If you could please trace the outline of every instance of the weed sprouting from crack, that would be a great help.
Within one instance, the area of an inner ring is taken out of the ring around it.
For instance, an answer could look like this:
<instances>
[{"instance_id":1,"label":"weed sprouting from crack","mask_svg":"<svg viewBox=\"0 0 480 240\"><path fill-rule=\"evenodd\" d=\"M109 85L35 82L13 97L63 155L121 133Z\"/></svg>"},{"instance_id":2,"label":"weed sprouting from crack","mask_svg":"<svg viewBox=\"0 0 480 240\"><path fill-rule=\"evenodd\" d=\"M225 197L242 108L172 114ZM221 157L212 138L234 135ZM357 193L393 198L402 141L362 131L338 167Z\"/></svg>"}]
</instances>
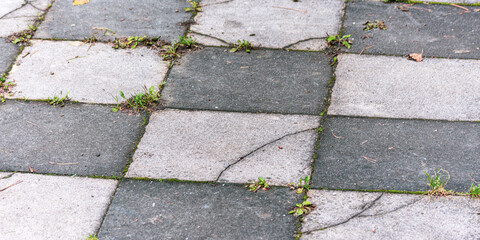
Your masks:
<instances>
[{"instance_id":1,"label":"weed sprouting from crack","mask_svg":"<svg viewBox=\"0 0 480 240\"><path fill-rule=\"evenodd\" d=\"M162 82L158 87L158 91L153 85L149 89L145 86L143 87L144 91L140 93L134 93L131 97L127 98L124 93L120 90L120 96L124 101L120 103L117 97L114 97L117 102L117 106L110 109L112 112L116 112L120 111L125 112L134 112L134 113L154 110L160 101L161 97L160 92L166 82Z\"/></svg>"},{"instance_id":2,"label":"weed sprouting from crack","mask_svg":"<svg viewBox=\"0 0 480 240\"><path fill-rule=\"evenodd\" d=\"M230 50L230 52L236 52L243 49L248 53L250 53L252 48L253 48L250 42L249 42L245 40L237 40L237 41L232 47Z\"/></svg>"},{"instance_id":3,"label":"weed sprouting from crack","mask_svg":"<svg viewBox=\"0 0 480 240\"><path fill-rule=\"evenodd\" d=\"M296 191L297 194L301 194L301 193L305 192L305 193L309 191L311 186L310 183L310 176L306 176L305 178L300 178L298 184L291 183L288 185L291 189Z\"/></svg>"},{"instance_id":4,"label":"weed sprouting from crack","mask_svg":"<svg viewBox=\"0 0 480 240\"><path fill-rule=\"evenodd\" d=\"M252 183L245 186L245 187L249 188L249 191L252 192L256 192L261 189L264 190L268 190L269 186L265 179L262 177L258 177L258 181Z\"/></svg>"},{"instance_id":5,"label":"weed sprouting from crack","mask_svg":"<svg viewBox=\"0 0 480 240\"><path fill-rule=\"evenodd\" d=\"M308 214L316 208L316 206L310 202L306 200L305 200L301 203L297 203L295 207L288 213L291 214L292 214L298 217L303 216Z\"/></svg>"},{"instance_id":6,"label":"weed sprouting from crack","mask_svg":"<svg viewBox=\"0 0 480 240\"><path fill-rule=\"evenodd\" d=\"M451 190L447 191L445 187L448 182L450 178L450 177L449 173L445 170L442 169L438 170L434 170L434 173L435 174L431 175L425 171L425 175L427 179L426 183L430 188L429 192L428 190L428 195L437 196L445 196L453 194Z\"/></svg>"},{"instance_id":7,"label":"weed sprouting from crack","mask_svg":"<svg viewBox=\"0 0 480 240\"><path fill-rule=\"evenodd\" d=\"M375 20L374 23L368 20L362 25L364 25L366 26L362 29L365 31L371 30L374 29L386 30L387 28L384 22L384 21Z\"/></svg>"},{"instance_id":8,"label":"weed sprouting from crack","mask_svg":"<svg viewBox=\"0 0 480 240\"><path fill-rule=\"evenodd\" d=\"M479 184L476 186L472 183L469 189L468 195L474 198L480 198L480 184Z\"/></svg>"},{"instance_id":9,"label":"weed sprouting from crack","mask_svg":"<svg viewBox=\"0 0 480 240\"><path fill-rule=\"evenodd\" d=\"M98 240L97 236L95 234L91 234L86 238L84 239L86 240Z\"/></svg>"},{"instance_id":10,"label":"weed sprouting from crack","mask_svg":"<svg viewBox=\"0 0 480 240\"><path fill-rule=\"evenodd\" d=\"M352 43L350 39L351 35L339 35L341 34L334 35L328 35L328 32L326 38L327 44L331 47L338 47L343 46L347 48L347 49L351 48L351 45Z\"/></svg>"},{"instance_id":11,"label":"weed sprouting from crack","mask_svg":"<svg viewBox=\"0 0 480 240\"><path fill-rule=\"evenodd\" d=\"M10 95L13 93L12 90L12 89L16 84L10 81L6 81L6 74L2 74L2 75L0 78L0 102L5 102L5 99L6 95Z\"/></svg>"},{"instance_id":12,"label":"weed sprouting from crack","mask_svg":"<svg viewBox=\"0 0 480 240\"><path fill-rule=\"evenodd\" d=\"M51 6L51 3L42 14L37 13L37 17L35 19L33 24L32 25L28 25L28 29L26 30L20 31L22 32L11 34L13 35L8 36L8 40L14 44L18 44L29 45L29 41L32 39L33 35L42 21L44 20L45 15L48 11Z\"/></svg>"},{"instance_id":13,"label":"weed sprouting from crack","mask_svg":"<svg viewBox=\"0 0 480 240\"><path fill-rule=\"evenodd\" d=\"M169 67L171 67L175 64L176 64L178 59L180 58L182 54L188 51L192 51L198 48L196 44L196 39L189 36L190 37L185 37L181 36L180 38L179 36L179 41L175 41L171 43L173 44L163 46L160 50L163 60L169 62Z\"/></svg>"},{"instance_id":14,"label":"weed sprouting from crack","mask_svg":"<svg viewBox=\"0 0 480 240\"><path fill-rule=\"evenodd\" d=\"M69 100L68 93L68 91L64 97L59 97L56 95L54 95L51 99L50 96L47 100L49 104L55 106L59 106L64 107L65 103L65 102Z\"/></svg>"},{"instance_id":15,"label":"weed sprouting from crack","mask_svg":"<svg viewBox=\"0 0 480 240\"><path fill-rule=\"evenodd\" d=\"M191 6L192 7L186 7L183 9L187 12L192 12L196 13L202 11L199 0L187 0L187 2L189 2Z\"/></svg>"},{"instance_id":16,"label":"weed sprouting from crack","mask_svg":"<svg viewBox=\"0 0 480 240\"><path fill-rule=\"evenodd\" d=\"M135 49L136 47L141 45L151 47L157 48L162 47L168 43L159 37L157 37L149 38L145 36L128 36L130 37L116 38L113 42L113 48L115 49L119 49L119 48L123 49L127 48L131 49Z\"/></svg>"}]
</instances>

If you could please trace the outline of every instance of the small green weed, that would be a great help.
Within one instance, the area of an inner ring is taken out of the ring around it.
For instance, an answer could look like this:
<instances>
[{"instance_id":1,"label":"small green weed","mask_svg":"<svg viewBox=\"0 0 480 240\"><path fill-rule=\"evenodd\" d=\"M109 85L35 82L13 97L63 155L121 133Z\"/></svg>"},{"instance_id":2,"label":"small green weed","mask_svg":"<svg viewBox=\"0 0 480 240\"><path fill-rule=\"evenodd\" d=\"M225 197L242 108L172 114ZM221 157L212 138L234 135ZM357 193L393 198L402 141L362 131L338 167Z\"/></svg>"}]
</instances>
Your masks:
<instances>
[{"instance_id":1,"label":"small green weed","mask_svg":"<svg viewBox=\"0 0 480 240\"><path fill-rule=\"evenodd\" d=\"M120 110L126 110L130 109L134 112L146 111L155 106L155 103L158 103L160 100L160 92L166 82L162 82L159 86L159 88L157 91L154 86L148 88L144 86L144 92L135 94L131 97L127 98L124 93L120 90L120 97L126 100L122 103L118 103L118 98L114 97L117 102L117 106L111 109L112 112L116 112Z\"/></svg>"},{"instance_id":2,"label":"small green weed","mask_svg":"<svg viewBox=\"0 0 480 240\"><path fill-rule=\"evenodd\" d=\"M377 29L386 30L387 28L384 22L382 21L376 20L373 22L372 22L368 20L362 25L364 25L366 26L362 29L365 31L367 31L373 29Z\"/></svg>"},{"instance_id":3,"label":"small green weed","mask_svg":"<svg viewBox=\"0 0 480 240\"><path fill-rule=\"evenodd\" d=\"M124 49L128 47L128 48L135 49L139 43L144 42L144 41L146 38L146 36L140 37L142 36L129 36L131 37L123 38L119 38L121 39L116 38L113 42L114 43L114 47L112 47L116 49L120 48Z\"/></svg>"},{"instance_id":4,"label":"small green weed","mask_svg":"<svg viewBox=\"0 0 480 240\"><path fill-rule=\"evenodd\" d=\"M425 175L427 179L426 184L430 187L429 194L429 195L440 196L444 196L452 194L452 191L448 191L444 188L448 182L450 178L448 172L442 169L438 170L434 170L434 173L435 174L431 175L425 171Z\"/></svg>"},{"instance_id":5,"label":"small green weed","mask_svg":"<svg viewBox=\"0 0 480 240\"><path fill-rule=\"evenodd\" d=\"M476 187L472 182L472 186L471 184L468 194L472 197L476 198L480 198L480 185L479 183Z\"/></svg>"},{"instance_id":6,"label":"small green weed","mask_svg":"<svg viewBox=\"0 0 480 240\"><path fill-rule=\"evenodd\" d=\"M289 186L291 189L296 190L296 193L299 194L303 192L308 192L310 189L311 185L309 184L310 180L310 176L306 176L305 178L300 178L298 184L290 183Z\"/></svg>"},{"instance_id":7,"label":"small green weed","mask_svg":"<svg viewBox=\"0 0 480 240\"><path fill-rule=\"evenodd\" d=\"M200 12L202 10L200 6L199 0L188 0L188 1L191 5L191 7L187 7L183 9L187 12L192 12L190 11L196 12Z\"/></svg>"},{"instance_id":8,"label":"small green weed","mask_svg":"<svg viewBox=\"0 0 480 240\"><path fill-rule=\"evenodd\" d=\"M67 91L67 94L63 97L59 97L55 95L53 96L55 97L51 98L49 97L47 100L49 104L55 106L59 106L63 107L64 106L66 101L69 100L68 93Z\"/></svg>"},{"instance_id":9,"label":"small green weed","mask_svg":"<svg viewBox=\"0 0 480 240\"><path fill-rule=\"evenodd\" d=\"M255 182L247 185L244 187L248 187L250 192L257 192L259 189L266 190L270 187L269 186L265 179L262 177L258 177L258 181Z\"/></svg>"},{"instance_id":10,"label":"small green weed","mask_svg":"<svg viewBox=\"0 0 480 240\"><path fill-rule=\"evenodd\" d=\"M12 93L12 89L16 84L12 82L8 81L7 83L6 78L6 74L2 74L2 75L0 78L0 102L5 102L5 96L6 94L10 94Z\"/></svg>"},{"instance_id":11,"label":"small green weed","mask_svg":"<svg viewBox=\"0 0 480 240\"><path fill-rule=\"evenodd\" d=\"M180 36L179 39L179 41L177 43L180 47L191 48L196 44L196 38L192 38L191 36L187 37Z\"/></svg>"},{"instance_id":12,"label":"small green weed","mask_svg":"<svg viewBox=\"0 0 480 240\"><path fill-rule=\"evenodd\" d=\"M98 240L98 239L94 234L90 234L87 238L84 239L86 240Z\"/></svg>"},{"instance_id":13,"label":"small green weed","mask_svg":"<svg viewBox=\"0 0 480 240\"><path fill-rule=\"evenodd\" d=\"M328 35L326 39L327 42L329 46L336 47L340 47L338 46L342 45L348 49L351 48L352 41L348 39L352 36L350 35L345 35L341 36L340 34L336 35Z\"/></svg>"},{"instance_id":14,"label":"small green weed","mask_svg":"<svg viewBox=\"0 0 480 240\"><path fill-rule=\"evenodd\" d=\"M297 203L295 207L288 213L291 214L292 214L298 217L309 214L310 212L314 210L316 206L314 205L310 202L306 200L301 203Z\"/></svg>"},{"instance_id":15,"label":"small green weed","mask_svg":"<svg viewBox=\"0 0 480 240\"><path fill-rule=\"evenodd\" d=\"M243 49L248 53L250 53L252 47L251 43L245 40L237 40L237 43L233 45L231 49L230 48L230 52L236 52Z\"/></svg>"}]
</instances>

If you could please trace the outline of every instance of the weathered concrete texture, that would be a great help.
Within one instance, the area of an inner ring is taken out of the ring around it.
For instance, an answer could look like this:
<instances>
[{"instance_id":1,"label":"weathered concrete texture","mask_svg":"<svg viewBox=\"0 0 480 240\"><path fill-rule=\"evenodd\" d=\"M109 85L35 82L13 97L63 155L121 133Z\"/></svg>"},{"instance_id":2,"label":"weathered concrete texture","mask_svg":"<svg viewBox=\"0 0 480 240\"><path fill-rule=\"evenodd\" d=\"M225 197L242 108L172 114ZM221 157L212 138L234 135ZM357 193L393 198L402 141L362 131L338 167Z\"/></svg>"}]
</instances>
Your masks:
<instances>
[{"instance_id":1,"label":"weathered concrete texture","mask_svg":"<svg viewBox=\"0 0 480 240\"><path fill-rule=\"evenodd\" d=\"M18 183L0 193L0 230L3 239L60 239L84 239L95 232L99 227L117 184L115 180L80 178L57 176L45 176L34 174L22 174L16 173L12 177L0 180L0 189L16 183Z\"/></svg>"},{"instance_id":2,"label":"weathered concrete texture","mask_svg":"<svg viewBox=\"0 0 480 240\"><path fill-rule=\"evenodd\" d=\"M28 26L33 25L35 21L39 15L43 14L48 7L52 0L28 0L30 1L22 0L3 0L0 6L0 37L6 37L12 34L20 32L24 30L28 30Z\"/></svg>"},{"instance_id":3,"label":"weathered concrete texture","mask_svg":"<svg viewBox=\"0 0 480 240\"><path fill-rule=\"evenodd\" d=\"M34 172L47 173L89 175L120 176L136 143L140 137L142 130L142 115L131 116L118 113L110 113L110 107L81 104L68 104L64 107L54 107L45 103L8 101L0 105L0 157L0 171L30 171L29 166Z\"/></svg>"},{"instance_id":4,"label":"weathered concrete texture","mask_svg":"<svg viewBox=\"0 0 480 240\"><path fill-rule=\"evenodd\" d=\"M412 53L419 53L423 52L424 56L433 56L459 58L480 58L480 31L477 26L480 25L480 12L475 12L474 9L480 9L480 7L464 6L469 12L461 8L447 5L425 4L408 5L403 3L391 4L375 1L356 1L348 1L343 32L353 36L353 44L350 51L358 53L364 50L364 53L405 55ZM379 29L364 31L364 23L368 20L372 22L377 20L386 22L387 30L379 30Z\"/></svg>"},{"instance_id":5,"label":"weathered concrete texture","mask_svg":"<svg viewBox=\"0 0 480 240\"><path fill-rule=\"evenodd\" d=\"M417 191L425 191L429 189L426 183L425 171L433 175L434 169L444 169L449 173L450 179L446 188L466 193L474 179L480 179L480 162L478 158L480 154L480 123L409 120L379 119L331 117L326 120L324 131L321 137L317 154L318 158L315 163L314 174L312 178L314 187L337 189L383 189Z\"/></svg>"},{"instance_id":6,"label":"weathered concrete texture","mask_svg":"<svg viewBox=\"0 0 480 240\"><path fill-rule=\"evenodd\" d=\"M0 60L0 76L5 73L12 63L13 63L19 49L16 45L9 43L6 42L6 39L2 38L0 38L0 53L1 51Z\"/></svg>"},{"instance_id":7,"label":"weathered concrete texture","mask_svg":"<svg viewBox=\"0 0 480 240\"><path fill-rule=\"evenodd\" d=\"M244 183L258 178L259 170L271 184L278 184L282 185L297 181L301 177L305 176L310 170L309 164L313 155L315 137L308 131L318 127L318 117L313 116L237 113L192 111L166 110L152 115L145 134L140 143L127 173L127 177L170 178L201 181L213 181L220 177L224 181L239 182ZM226 176L221 176L223 170L228 170ZM275 165L265 166L267 162Z\"/></svg>"},{"instance_id":8,"label":"weathered concrete texture","mask_svg":"<svg viewBox=\"0 0 480 240\"><path fill-rule=\"evenodd\" d=\"M287 214L291 207L295 205L300 195L286 188L272 188L267 191L250 192L242 186L219 184L215 185L188 183L125 180L120 184L101 229L98 238L103 240L124 239L266 239L294 239L297 220L291 215Z\"/></svg>"},{"instance_id":9,"label":"weathered concrete texture","mask_svg":"<svg viewBox=\"0 0 480 240\"><path fill-rule=\"evenodd\" d=\"M127 98L136 93L145 92L144 87L158 86L163 80L168 68L157 53L147 48L140 48L125 50L115 50L109 44L99 43L92 45L80 42L42 41L32 41L32 46L26 47L12 69L8 78L17 84L14 88L14 95L10 98L23 99L47 99L56 96L61 97L68 93L70 100L91 103L105 103L112 104L117 103L116 98L121 102L120 91L124 92Z\"/></svg>"},{"instance_id":10,"label":"weathered concrete texture","mask_svg":"<svg viewBox=\"0 0 480 240\"><path fill-rule=\"evenodd\" d=\"M184 8L190 5L184 0L146 0L142 1L130 0L97 0L91 1L87 4L73 7L71 1L56 1L53 5L45 21L39 28L35 36L37 38L73 39L80 40L90 37L94 34L99 40L112 39L115 37L137 36L160 37L166 40L175 40L185 32L185 26L181 23L190 20L191 13L185 13Z\"/></svg>"},{"instance_id":11,"label":"weathered concrete texture","mask_svg":"<svg viewBox=\"0 0 480 240\"><path fill-rule=\"evenodd\" d=\"M304 114L319 114L324 108L323 103L327 97L328 85L331 75L331 70L326 56L320 53L262 50L254 50L250 54L245 52L230 53L228 49L218 48L207 48L185 56L181 59L182 64L174 66L170 74L165 88L162 93L168 107L190 109L198 109L257 112L266 112Z\"/></svg>"},{"instance_id":12,"label":"weathered concrete texture","mask_svg":"<svg viewBox=\"0 0 480 240\"><path fill-rule=\"evenodd\" d=\"M196 24L191 26L191 30L221 39L229 43L234 43L240 39L247 40L255 45L264 47L275 48L291 47L302 40L312 39L315 40L296 46L298 49L311 50L322 50L326 45L317 39L326 37L327 33L332 34L337 33L340 28L343 13L344 1L338 0L328 0L324 1L306 0L296 2L289 0L274 1L262 0L234 0L230 1L216 0L205 0L200 3L202 3L202 10L195 18ZM200 43L207 45L215 45L218 41L205 38L200 38Z\"/></svg>"},{"instance_id":13,"label":"weathered concrete texture","mask_svg":"<svg viewBox=\"0 0 480 240\"><path fill-rule=\"evenodd\" d=\"M312 190L310 193L311 197L310 201L318 206L310 215L305 216L302 230L303 234L301 239L345 239L348 235L348 239L465 239L476 240L480 234L480 229L478 225L480 218L478 211L480 207L480 201L466 197L442 197L438 198L425 196L400 194L323 191Z\"/></svg>"},{"instance_id":14,"label":"weathered concrete texture","mask_svg":"<svg viewBox=\"0 0 480 240\"><path fill-rule=\"evenodd\" d=\"M346 54L338 57L339 63L336 70L336 80L328 113L332 115L366 116L373 117L435 119L473 121L480 121L480 77L480 61L476 60L441 59L426 59L421 62L410 61L400 57L372 56Z\"/></svg>"}]
</instances>

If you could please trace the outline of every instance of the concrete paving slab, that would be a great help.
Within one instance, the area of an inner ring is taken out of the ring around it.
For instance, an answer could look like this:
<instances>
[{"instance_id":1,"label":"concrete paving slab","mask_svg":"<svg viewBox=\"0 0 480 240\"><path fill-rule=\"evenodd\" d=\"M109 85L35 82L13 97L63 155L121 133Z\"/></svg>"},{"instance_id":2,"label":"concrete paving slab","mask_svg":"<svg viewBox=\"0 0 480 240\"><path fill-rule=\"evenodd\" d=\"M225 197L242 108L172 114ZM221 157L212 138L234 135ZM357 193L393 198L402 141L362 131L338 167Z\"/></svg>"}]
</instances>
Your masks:
<instances>
[{"instance_id":1,"label":"concrete paving slab","mask_svg":"<svg viewBox=\"0 0 480 240\"><path fill-rule=\"evenodd\" d=\"M247 40L257 46L273 48L295 47L296 43L303 42L296 48L306 50L322 50L326 45L317 39L325 37L329 34L336 34L340 29L341 19L343 15L344 1L338 0L317 1L311 0L296 1L286 0L277 1L257 0L235 0L231 1L215 0L203 0L202 5L202 12L199 12L195 18L196 24L191 26L192 31L221 39L229 43L234 43L240 39ZM199 42L206 45L214 45L218 43L215 39L199 38Z\"/></svg>"},{"instance_id":2,"label":"concrete paving slab","mask_svg":"<svg viewBox=\"0 0 480 240\"><path fill-rule=\"evenodd\" d=\"M86 175L120 176L137 142L141 136L143 128L141 115L129 115L118 113L111 113L109 107L83 104L68 104L64 107L54 107L45 103L8 101L0 105L0 163L0 171L30 171L29 167L36 172L41 173L69 174Z\"/></svg>"},{"instance_id":3,"label":"concrete paving slab","mask_svg":"<svg viewBox=\"0 0 480 240\"><path fill-rule=\"evenodd\" d=\"M480 32L477 27L480 23L480 13L473 10L480 7L466 6L470 12L456 6L432 4L417 4L410 6L403 3L389 4L377 1L349 1L347 5L343 33L352 35L353 41L351 52L359 53L363 50L363 53L406 55L410 53L419 53L423 52L424 56L432 56L458 58L480 58ZM364 23L368 20L372 22L376 20L385 22L387 29L383 31L379 29L364 31Z\"/></svg>"},{"instance_id":4,"label":"concrete paving slab","mask_svg":"<svg viewBox=\"0 0 480 240\"><path fill-rule=\"evenodd\" d=\"M427 191L425 172L432 174L436 168L448 171L450 178L446 188L461 192L467 192L472 182L480 178L479 168L480 164L478 157L480 153L480 123L411 120L354 118L338 117L330 117L326 121L320 141L312 179L314 187L337 189L381 189L415 191Z\"/></svg>"},{"instance_id":5,"label":"concrete paving slab","mask_svg":"<svg viewBox=\"0 0 480 240\"><path fill-rule=\"evenodd\" d=\"M238 113L194 111L166 110L153 114L147 127L146 132L137 148L126 176L131 177L141 177L169 179L176 178L184 180L205 181L213 181L219 179L223 181L244 183L262 177L266 178L271 185L283 185L296 181L310 172L310 164L312 160L315 138L311 132L317 127L319 118L313 116ZM250 169L252 165L256 165L254 169ZM259 173L266 174L260 177ZM271 163L276 165L265 165Z\"/></svg>"},{"instance_id":6,"label":"concrete paving slab","mask_svg":"<svg viewBox=\"0 0 480 240\"><path fill-rule=\"evenodd\" d=\"M438 198L418 195L378 193L350 192L310 190L311 197L310 201L318 206L315 210L304 218L302 230L303 234L301 239L398 239L477 239L480 233L480 228L476 227L480 219L478 212L480 208L480 201L466 197L442 197Z\"/></svg>"},{"instance_id":7,"label":"concrete paving slab","mask_svg":"<svg viewBox=\"0 0 480 240\"><path fill-rule=\"evenodd\" d=\"M328 110L328 114L335 115L364 116L373 117L436 119L447 120L480 121L480 92L476 90L480 89L480 67L480 61L476 60L441 59L425 59L421 62L416 62L399 57L381 56L373 56L346 54L338 57L339 63L336 70L336 82L333 89L331 104Z\"/></svg>"},{"instance_id":8,"label":"concrete paving slab","mask_svg":"<svg viewBox=\"0 0 480 240\"><path fill-rule=\"evenodd\" d=\"M56 96L61 97L67 93L71 100L80 102L113 104L117 103L116 98L121 102L120 91L124 92L127 98L136 93L144 92L144 87L158 86L163 80L168 68L166 64L158 54L147 48L140 48L125 50L115 50L109 44L99 43L91 45L73 41L45 41L37 40L32 42L32 46L26 47L12 69L8 78L17 84L14 88L14 95L10 98L21 99L47 99Z\"/></svg>"},{"instance_id":9,"label":"concrete paving slab","mask_svg":"<svg viewBox=\"0 0 480 240\"><path fill-rule=\"evenodd\" d=\"M43 14L48 7L52 0L31 0L27 1L23 0L7 0L2 2L0 9L0 37L6 37L12 34L20 32L24 30L28 30L28 25L33 25L35 21L39 15Z\"/></svg>"},{"instance_id":10,"label":"concrete paving slab","mask_svg":"<svg viewBox=\"0 0 480 240\"><path fill-rule=\"evenodd\" d=\"M231 53L226 48L207 48L184 56L181 60L182 64L174 66L170 73L166 86L162 93L168 107L187 109L200 109L234 111L251 112L266 112L300 114L319 114L324 108L323 104L327 96L328 90L328 83L331 77L331 69L328 63L328 59L325 55L320 53L266 50L255 50L250 53L243 52Z\"/></svg>"},{"instance_id":11,"label":"concrete paving slab","mask_svg":"<svg viewBox=\"0 0 480 240\"><path fill-rule=\"evenodd\" d=\"M13 184L18 183L0 193L0 230L4 239L84 239L94 232L99 228L108 205L117 185L117 181L104 179L79 178L58 176L48 176L33 174L22 174L16 173L12 177L0 180L0 189Z\"/></svg>"},{"instance_id":12,"label":"concrete paving slab","mask_svg":"<svg viewBox=\"0 0 480 240\"><path fill-rule=\"evenodd\" d=\"M293 216L287 214L291 207L294 206L300 196L287 188L272 188L266 191L250 192L242 186L221 184L213 185L209 184L124 180L120 185L99 232L99 239L105 240L116 239L237 239L294 239L297 221Z\"/></svg>"},{"instance_id":13,"label":"concrete paving slab","mask_svg":"<svg viewBox=\"0 0 480 240\"><path fill-rule=\"evenodd\" d=\"M177 40L177 38L185 33L186 28L182 23L188 21L191 17L191 13L185 13L184 8L190 5L185 0L147 0L143 1L129 0L118 1L114 0L96 0L80 6L72 6L71 1L56 1L53 5L45 21L39 28L35 36L37 38L46 38L80 40L90 37L94 34L97 38L102 40L113 39L117 37L137 36L160 37L166 40Z\"/></svg>"},{"instance_id":14,"label":"concrete paving slab","mask_svg":"<svg viewBox=\"0 0 480 240\"><path fill-rule=\"evenodd\" d=\"M5 73L14 61L16 56L19 49L16 45L9 43L6 42L6 39L2 38L0 38L0 52L2 53L0 56L0 76Z\"/></svg>"}]
</instances>

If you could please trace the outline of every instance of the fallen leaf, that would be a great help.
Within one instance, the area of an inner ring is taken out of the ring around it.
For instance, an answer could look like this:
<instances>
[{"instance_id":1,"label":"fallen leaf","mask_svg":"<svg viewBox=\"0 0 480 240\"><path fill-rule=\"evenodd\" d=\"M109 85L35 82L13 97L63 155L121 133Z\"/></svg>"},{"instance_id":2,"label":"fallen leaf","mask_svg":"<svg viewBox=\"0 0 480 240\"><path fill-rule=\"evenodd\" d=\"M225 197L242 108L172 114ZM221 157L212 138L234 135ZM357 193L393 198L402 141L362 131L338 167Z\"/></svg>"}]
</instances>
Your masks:
<instances>
[{"instance_id":1,"label":"fallen leaf","mask_svg":"<svg viewBox=\"0 0 480 240\"><path fill-rule=\"evenodd\" d=\"M421 62L423 60L422 53L412 53L408 54L408 55L407 59L411 60L415 60L417 62Z\"/></svg>"},{"instance_id":2,"label":"fallen leaf","mask_svg":"<svg viewBox=\"0 0 480 240\"><path fill-rule=\"evenodd\" d=\"M73 0L73 6L82 5L88 3L89 3L90 0Z\"/></svg>"}]
</instances>

